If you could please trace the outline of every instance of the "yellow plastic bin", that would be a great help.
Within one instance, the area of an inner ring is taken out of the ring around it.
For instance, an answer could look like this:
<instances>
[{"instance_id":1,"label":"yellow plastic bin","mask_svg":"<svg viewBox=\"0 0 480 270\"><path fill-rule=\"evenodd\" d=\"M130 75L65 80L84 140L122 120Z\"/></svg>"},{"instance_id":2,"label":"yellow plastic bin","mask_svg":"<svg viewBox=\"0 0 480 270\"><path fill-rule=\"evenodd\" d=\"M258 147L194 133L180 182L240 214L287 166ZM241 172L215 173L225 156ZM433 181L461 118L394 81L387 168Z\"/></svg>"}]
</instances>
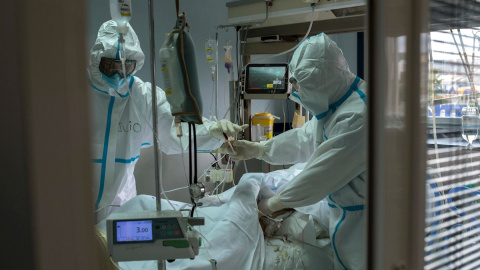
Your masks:
<instances>
[{"instance_id":1,"label":"yellow plastic bin","mask_svg":"<svg viewBox=\"0 0 480 270\"><path fill-rule=\"evenodd\" d=\"M252 133L251 131L252 137L252 141L264 141L269 139L272 138L273 134L273 127L274 117L269 113L255 113L253 117L252 118Z\"/></svg>"}]
</instances>

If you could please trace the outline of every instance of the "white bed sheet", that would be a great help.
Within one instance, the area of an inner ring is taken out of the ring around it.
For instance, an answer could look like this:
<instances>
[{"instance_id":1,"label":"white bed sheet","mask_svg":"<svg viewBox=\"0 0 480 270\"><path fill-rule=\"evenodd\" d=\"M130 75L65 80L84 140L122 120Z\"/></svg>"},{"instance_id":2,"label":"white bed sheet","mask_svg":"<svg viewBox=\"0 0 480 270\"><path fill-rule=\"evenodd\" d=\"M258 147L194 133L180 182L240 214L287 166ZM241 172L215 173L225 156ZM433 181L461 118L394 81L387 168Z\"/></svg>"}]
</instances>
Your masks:
<instances>
[{"instance_id":1,"label":"white bed sheet","mask_svg":"<svg viewBox=\"0 0 480 270\"><path fill-rule=\"evenodd\" d=\"M217 196L212 196L204 199L204 206L196 208L196 215L205 217L205 225L196 227L202 234L202 246L199 254L194 260L186 259L167 264L167 269L212 269L209 259L213 257L217 262L217 269L315 269L326 270L333 269L333 252L328 238L321 238L325 229L319 217L329 212L325 212L326 201L322 201L317 204L299 209L283 221L274 236L265 239L258 221L257 206L257 198L263 196L267 197L280 191L281 187L301 171L304 165L298 165L289 169L267 173L250 173L243 175L237 186ZM114 213L123 213L155 210L155 198L148 195L139 195L118 208ZM120 262L121 269L157 269L156 261L137 261L135 262ZM166 201L162 199L162 209L170 211L171 207ZM98 229L106 230L106 221L97 224ZM171 201L178 210L185 203Z\"/></svg>"}]
</instances>

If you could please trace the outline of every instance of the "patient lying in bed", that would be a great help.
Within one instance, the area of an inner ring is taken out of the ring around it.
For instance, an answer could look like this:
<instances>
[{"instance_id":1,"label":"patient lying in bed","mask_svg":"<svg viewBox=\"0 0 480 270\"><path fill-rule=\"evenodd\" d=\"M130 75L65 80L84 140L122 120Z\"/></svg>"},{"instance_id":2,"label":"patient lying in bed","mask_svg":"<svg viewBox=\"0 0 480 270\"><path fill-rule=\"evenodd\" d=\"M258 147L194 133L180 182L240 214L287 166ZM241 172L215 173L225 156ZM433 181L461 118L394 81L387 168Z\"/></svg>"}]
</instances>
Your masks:
<instances>
[{"instance_id":1,"label":"patient lying in bed","mask_svg":"<svg viewBox=\"0 0 480 270\"><path fill-rule=\"evenodd\" d=\"M205 225L197 227L202 236L202 244L199 255L193 260L185 259L166 264L168 269L212 269L211 259L215 259L217 269L333 269L332 254L330 239L325 238L327 225L321 224L318 217L329 213L325 210L326 202L322 201L314 205L297 209L275 213L274 218L262 217L259 223L257 207L257 200L264 196L271 196L282 189L282 185L288 182L302 170L304 164L294 166L290 169L272 172L267 174L259 173L250 173L243 175L237 186L217 196L211 196L202 200L204 204L195 211L196 216L205 217ZM154 211L156 209L154 196L139 195L126 203L114 212ZM138 261L136 262L120 262L121 269L157 269L156 261ZM166 201L162 199L162 209L168 210L173 209ZM106 225L104 220L96 226L102 230L106 230ZM171 201L178 210L184 203Z\"/></svg>"}]
</instances>

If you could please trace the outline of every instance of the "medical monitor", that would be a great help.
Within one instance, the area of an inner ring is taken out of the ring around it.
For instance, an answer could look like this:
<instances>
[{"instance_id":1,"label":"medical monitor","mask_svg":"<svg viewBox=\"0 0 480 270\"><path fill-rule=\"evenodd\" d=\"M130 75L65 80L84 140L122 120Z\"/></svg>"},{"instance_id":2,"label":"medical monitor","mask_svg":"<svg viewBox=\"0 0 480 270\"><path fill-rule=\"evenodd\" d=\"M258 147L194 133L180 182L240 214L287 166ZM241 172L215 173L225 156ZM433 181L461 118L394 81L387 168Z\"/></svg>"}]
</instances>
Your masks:
<instances>
[{"instance_id":1,"label":"medical monitor","mask_svg":"<svg viewBox=\"0 0 480 270\"><path fill-rule=\"evenodd\" d=\"M288 92L288 79L289 77L288 64L284 63L278 63L272 64L249 64L246 66L245 77L245 93L252 94L283 94Z\"/></svg>"}]
</instances>

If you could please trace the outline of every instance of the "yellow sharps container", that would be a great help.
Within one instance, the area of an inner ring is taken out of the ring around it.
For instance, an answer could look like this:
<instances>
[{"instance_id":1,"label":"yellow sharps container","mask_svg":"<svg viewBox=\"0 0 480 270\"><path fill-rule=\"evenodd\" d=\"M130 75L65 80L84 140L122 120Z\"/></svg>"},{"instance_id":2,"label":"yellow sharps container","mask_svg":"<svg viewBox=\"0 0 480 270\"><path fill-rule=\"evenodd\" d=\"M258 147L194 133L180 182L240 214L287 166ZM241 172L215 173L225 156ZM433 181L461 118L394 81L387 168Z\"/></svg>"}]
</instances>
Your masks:
<instances>
[{"instance_id":1,"label":"yellow sharps container","mask_svg":"<svg viewBox=\"0 0 480 270\"><path fill-rule=\"evenodd\" d=\"M272 138L273 134L273 127L274 117L269 113L255 113L253 117L252 118L252 141L263 141Z\"/></svg>"}]
</instances>

